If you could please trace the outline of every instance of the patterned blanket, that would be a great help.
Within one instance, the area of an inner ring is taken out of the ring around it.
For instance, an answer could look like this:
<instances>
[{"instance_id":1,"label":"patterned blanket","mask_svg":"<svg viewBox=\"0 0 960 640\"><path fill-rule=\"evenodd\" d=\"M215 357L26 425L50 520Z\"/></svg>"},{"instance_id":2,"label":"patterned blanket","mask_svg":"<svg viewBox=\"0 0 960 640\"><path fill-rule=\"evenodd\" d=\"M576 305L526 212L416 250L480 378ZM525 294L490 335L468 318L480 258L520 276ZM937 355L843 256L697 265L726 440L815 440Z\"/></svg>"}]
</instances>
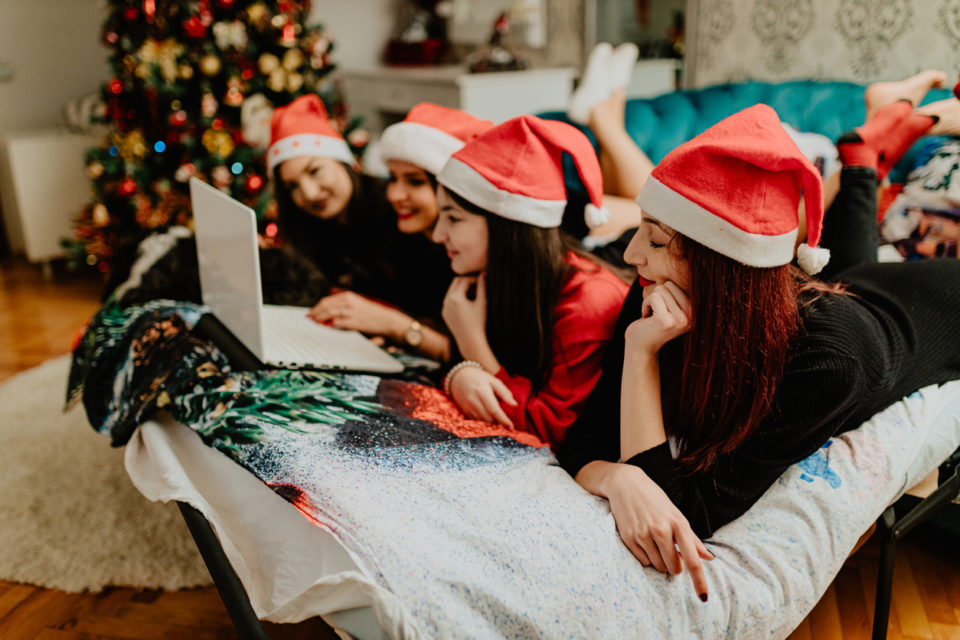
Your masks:
<instances>
[{"instance_id":1,"label":"patterned blanket","mask_svg":"<svg viewBox=\"0 0 960 640\"><path fill-rule=\"evenodd\" d=\"M711 598L705 605L697 599L686 576L674 577L640 566L620 540L607 503L586 493L559 467L548 449L533 437L463 418L442 392L428 386L374 376L290 371L232 372L222 353L190 332L204 310L194 305L159 301L133 307L106 306L93 320L75 352L67 397L83 399L92 425L120 446L155 410L164 409L209 445L244 467L324 531L329 531L380 593L371 602L379 624L394 637L429 638L678 638L682 637L785 638L819 600L860 535L889 503L939 464L960 442L960 383L926 389L884 411L858 429L833 439L812 457L790 468L747 514L719 530L706 544L717 558L706 566ZM255 601L270 601L269 610L282 610L300 597L290 584L326 584L323 576L305 573L310 558L281 552L266 585L245 585Z\"/></svg>"}]
</instances>

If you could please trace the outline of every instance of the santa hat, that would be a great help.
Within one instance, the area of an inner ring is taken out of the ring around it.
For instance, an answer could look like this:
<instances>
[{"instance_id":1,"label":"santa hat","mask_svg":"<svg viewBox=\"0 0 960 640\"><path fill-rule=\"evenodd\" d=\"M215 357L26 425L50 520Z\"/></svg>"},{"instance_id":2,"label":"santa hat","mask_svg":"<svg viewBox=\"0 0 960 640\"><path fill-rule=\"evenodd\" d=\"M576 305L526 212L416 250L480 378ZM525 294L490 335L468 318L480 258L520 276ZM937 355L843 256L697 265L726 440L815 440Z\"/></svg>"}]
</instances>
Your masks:
<instances>
[{"instance_id":1,"label":"santa hat","mask_svg":"<svg viewBox=\"0 0 960 640\"><path fill-rule=\"evenodd\" d=\"M438 182L475 205L505 218L544 228L559 227L567 202L562 163L564 151L572 158L586 188L589 200L585 212L586 223L592 228L604 223L609 218L609 211L602 207L602 178L596 154L587 137L573 126L557 121L544 120L532 115L523 115L504 122L479 135L452 156L438 176Z\"/></svg>"},{"instance_id":2,"label":"santa hat","mask_svg":"<svg viewBox=\"0 0 960 640\"><path fill-rule=\"evenodd\" d=\"M380 140L380 154L384 161L397 160L409 162L434 175L439 174L448 159L467 142L481 133L495 126L492 122L479 119L467 112L430 103L420 103L411 109L403 121L385 128Z\"/></svg>"},{"instance_id":3,"label":"santa hat","mask_svg":"<svg viewBox=\"0 0 960 640\"><path fill-rule=\"evenodd\" d=\"M797 249L798 264L810 274L819 272L829 259L829 251L816 247L819 241L823 218L822 184L819 172L801 152L784 129L775 111L762 103L730 116L671 152L654 168L636 200L645 212L682 234L736 261L755 267L772 267L792 262L799 223L798 207L802 196L805 205L807 241Z\"/></svg>"},{"instance_id":4,"label":"santa hat","mask_svg":"<svg viewBox=\"0 0 960 640\"><path fill-rule=\"evenodd\" d=\"M271 140L267 153L267 162L268 174L272 176L275 167L282 162L293 158L307 156L331 158L351 165L355 164L356 160L343 137L338 133L332 125L322 101L317 95L307 94L296 99L289 104L275 109L271 119Z\"/></svg>"}]
</instances>

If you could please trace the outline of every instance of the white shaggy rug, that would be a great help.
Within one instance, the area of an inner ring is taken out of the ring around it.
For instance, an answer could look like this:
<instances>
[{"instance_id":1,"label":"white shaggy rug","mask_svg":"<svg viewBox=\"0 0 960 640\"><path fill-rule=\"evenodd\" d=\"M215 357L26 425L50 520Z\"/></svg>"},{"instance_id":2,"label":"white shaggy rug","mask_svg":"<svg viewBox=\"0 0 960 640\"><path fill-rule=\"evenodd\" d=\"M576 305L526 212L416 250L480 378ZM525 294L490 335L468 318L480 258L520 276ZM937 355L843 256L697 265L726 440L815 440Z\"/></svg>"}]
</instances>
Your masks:
<instances>
[{"instance_id":1,"label":"white shaggy rug","mask_svg":"<svg viewBox=\"0 0 960 640\"><path fill-rule=\"evenodd\" d=\"M110 447L108 438L92 430L81 405L63 414L62 407L70 359L66 355L24 372L0 384L0 558L0 579L69 591L99 591L108 586L129 586L172 590L211 584L211 579L175 504L150 503L133 487L123 467L123 450Z\"/></svg>"}]
</instances>

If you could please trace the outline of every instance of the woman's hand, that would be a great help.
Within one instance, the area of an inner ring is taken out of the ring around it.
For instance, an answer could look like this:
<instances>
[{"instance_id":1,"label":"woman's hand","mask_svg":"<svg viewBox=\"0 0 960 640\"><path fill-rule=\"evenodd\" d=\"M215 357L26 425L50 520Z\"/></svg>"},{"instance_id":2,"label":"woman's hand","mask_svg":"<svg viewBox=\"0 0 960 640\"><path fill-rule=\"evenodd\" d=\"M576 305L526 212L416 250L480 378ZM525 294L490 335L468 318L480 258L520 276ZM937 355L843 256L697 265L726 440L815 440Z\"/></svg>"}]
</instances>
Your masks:
<instances>
[{"instance_id":1,"label":"woman's hand","mask_svg":"<svg viewBox=\"0 0 960 640\"><path fill-rule=\"evenodd\" d=\"M444 299L442 309L442 316L445 323L459 343L481 336L485 337L486 325L486 309L485 278L481 276L458 276L453 279ZM468 293L471 287L475 287L475 293L473 299L468 298Z\"/></svg>"},{"instance_id":2,"label":"woman's hand","mask_svg":"<svg viewBox=\"0 0 960 640\"><path fill-rule=\"evenodd\" d=\"M644 288L644 296L642 306L642 317L629 325L625 334L627 350L642 349L656 354L664 344L690 330L692 322L692 307L686 293L673 282L669 281L664 284L655 284Z\"/></svg>"},{"instance_id":3,"label":"woman's hand","mask_svg":"<svg viewBox=\"0 0 960 640\"><path fill-rule=\"evenodd\" d=\"M677 575L685 568L689 571L696 593L705 602L708 589L701 561L715 558L693 532L688 521L661 488L638 467L625 464L615 464L607 470L602 493L608 499L620 537L631 552L645 566L653 565L657 570Z\"/></svg>"},{"instance_id":4,"label":"woman's hand","mask_svg":"<svg viewBox=\"0 0 960 640\"><path fill-rule=\"evenodd\" d=\"M469 366L456 371L450 382L450 395L461 410L467 417L503 425L513 430L514 426L500 405L500 400L512 406L518 405L511 391L501 380L480 368Z\"/></svg>"},{"instance_id":5,"label":"woman's hand","mask_svg":"<svg viewBox=\"0 0 960 640\"><path fill-rule=\"evenodd\" d=\"M343 291L324 297L306 314L316 322L342 329L355 330L368 334L386 336L396 340L402 337L398 334L405 330L412 321L407 315L395 309L376 302L350 291Z\"/></svg>"}]
</instances>

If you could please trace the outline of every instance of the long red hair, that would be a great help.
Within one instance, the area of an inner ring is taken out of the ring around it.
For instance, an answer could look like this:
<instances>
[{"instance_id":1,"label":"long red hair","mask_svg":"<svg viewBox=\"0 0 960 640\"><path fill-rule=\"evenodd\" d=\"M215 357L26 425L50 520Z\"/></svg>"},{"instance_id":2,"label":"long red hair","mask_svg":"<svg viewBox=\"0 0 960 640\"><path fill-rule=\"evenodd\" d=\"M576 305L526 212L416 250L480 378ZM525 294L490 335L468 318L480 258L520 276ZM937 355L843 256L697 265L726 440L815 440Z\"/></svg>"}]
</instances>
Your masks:
<instances>
[{"instance_id":1,"label":"long red hair","mask_svg":"<svg viewBox=\"0 0 960 640\"><path fill-rule=\"evenodd\" d=\"M793 344L801 328L798 294L805 283L798 280L796 267L787 266L760 268L743 265L677 233L674 248L688 262L690 273L690 298L693 310L692 328L685 338L679 406L668 408L677 425L683 425L679 434L681 451L678 463L691 474L708 470L720 455L736 449L755 429L771 409Z\"/></svg>"}]
</instances>

